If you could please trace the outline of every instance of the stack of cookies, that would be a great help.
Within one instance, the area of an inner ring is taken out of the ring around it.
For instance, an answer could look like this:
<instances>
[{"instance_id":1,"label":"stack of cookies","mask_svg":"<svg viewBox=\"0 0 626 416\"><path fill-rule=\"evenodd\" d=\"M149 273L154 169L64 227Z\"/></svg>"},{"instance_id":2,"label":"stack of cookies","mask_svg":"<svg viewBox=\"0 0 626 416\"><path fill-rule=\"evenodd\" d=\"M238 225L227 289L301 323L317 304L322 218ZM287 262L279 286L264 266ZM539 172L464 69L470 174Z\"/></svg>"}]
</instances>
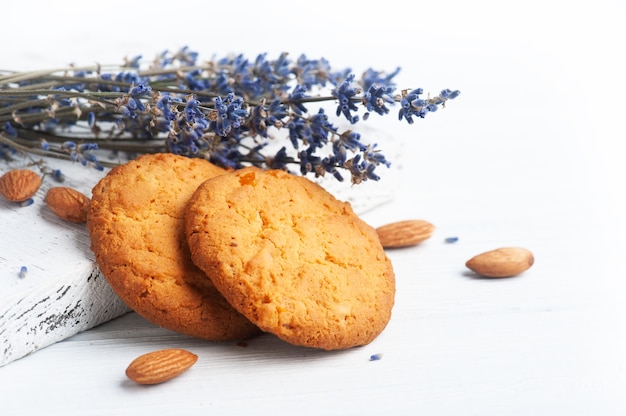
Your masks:
<instances>
[{"instance_id":1,"label":"stack of cookies","mask_svg":"<svg viewBox=\"0 0 626 416\"><path fill-rule=\"evenodd\" d=\"M153 323L184 334L214 341L246 339L261 332L271 333L291 344L329 350L344 349L369 343L385 328L391 316L395 293L395 279L392 267L374 230L355 214L348 203L342 202L308 179L278 170L261 170L253 167L232 171L223 170L207 161L168 154L146 155L113 169L94 187L87 225L98 265L113 289L128 306Z\"/></svg>"}]
</instances>

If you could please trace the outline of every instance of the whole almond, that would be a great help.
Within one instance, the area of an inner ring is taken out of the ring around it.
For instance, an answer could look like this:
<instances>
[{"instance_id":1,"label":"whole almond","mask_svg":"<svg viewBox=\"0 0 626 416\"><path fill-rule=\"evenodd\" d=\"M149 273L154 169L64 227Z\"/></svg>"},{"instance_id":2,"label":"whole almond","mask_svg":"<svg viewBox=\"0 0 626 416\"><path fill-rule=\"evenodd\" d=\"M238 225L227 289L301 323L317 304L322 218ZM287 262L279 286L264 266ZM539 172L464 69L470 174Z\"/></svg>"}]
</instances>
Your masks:
<instances>
[{"instance_id":1,"label":"whole almond","mask_svg":"<svg viewBox=\"0 0 626 416\"><path fill-rule=\"evenodd\" d=\"M86 221L90 203L90 199L82 193L72 188L66 187L54 187L49 189L46 195L45 201L51 211L64 220L76 223L81 223Z\"/></svg>"},{"instance_id":2,"label":"whole almond","mask_svg":"<svg viewBox=\"0 0 626 416\"><path fill-rule=\"evenodd\" d=\"M126 373L127 377L139 384L158 384L169 380L183 373L197 362L198 356L184 349L165 349L148 353L140 356L133 360L127 368Z\"/></svg>"},{"instance_id":3,"label":"whole almond","mask_svg":"<svg viewBox=\"0 0 626 416\"><path fill-rule=\"evenodd\" d=\"M385 248L392 248L405 247L415 245L429 238L434 230L436 226L424 220L405 220L386 224L375 229L377 233L382 246Z\"/></svg>"},{"instance_id":4,"label":"whole almond","mask_svg":"<svg viewBox=\"0 0 626 416\"><path fill-rule=\"evenodd\" d=\"M466 267L478 274L487 277L508 277L515 276L529 269L534 264L534 257L531 251L524 248L516 247L503 247L476 255L466 262Z\"/></svg>"},{"instance_id":5,"label":"whole almond","mask_svg":"<svg viewBox=\"0 0 626 416\"><path fill-rule=\"evenodd\" d=\"M7 199L14 202L20 202L25 201L32 197L37 191L41 185L42 181L40 176L33 171L26 169L16 169L7 172L0 177L0 193Z\"/></svg>"}]
</instances>

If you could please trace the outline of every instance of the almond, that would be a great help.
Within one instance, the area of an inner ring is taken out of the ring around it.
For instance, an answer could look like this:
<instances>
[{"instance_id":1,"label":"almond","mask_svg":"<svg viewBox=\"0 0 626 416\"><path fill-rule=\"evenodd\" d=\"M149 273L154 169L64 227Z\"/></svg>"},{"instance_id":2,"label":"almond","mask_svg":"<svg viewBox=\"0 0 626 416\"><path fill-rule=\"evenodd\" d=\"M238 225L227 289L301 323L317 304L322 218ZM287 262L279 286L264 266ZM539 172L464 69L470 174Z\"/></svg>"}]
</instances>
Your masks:
<instances>
[{"instance_id":1,"label":"almond","mask_svg":"<svg viewBox=\"0 0 626 416\"><path fill-rule=\"evenodd\" d=\"M183 373L197 362L198 356L184 349L163 349L142 355L133 360L127 368L126 373L127 377L139 384L158 384L169 380Z\"/></svg>"},{"instance_id":2,"label":"almond","mask_svg":"<svg viewBox=\"0 0 626 416\"><path fill-rule=\"evenodd\" d=\"M17 202L25 201L32 197L37 191L41 185L42 181L40 176L36 173L30 170L24 169L16 169L5 173L0 178L0 194L10 201Z\"/></svg>"},{"instance_id":3,"label":"almond","mask_svg":"<svg viewBox=\"0 0 626 416\"><path fill-rule=\"evenodd\" d=\"M47 192L45 201L52 212L62 219L68 221L75 223L81 223L86 221L90 203L90 199L82 193L72 188L66 187L53 187Z\"/></svg>"},{"instance_id":4,"label":"almond","mask_svg":"<svg viewBox=\"0 0 626 416\"><path fill-rule=\"evenodd\" d=\"M434 230L436 226L424 220L405 220L386 224L375 229L377 233L382 246L385 248L393 248L410 246L415 245L429 238Z\"/></svg>"},{"instance_id":5,"label":"almond","mask_svg":"<svg viewBox=\"0 0 626 416\"><path fill-rule=\"evenodd\" d=\"M503 247L476 255L466 262L466 267L478 274L487 277L509 277L518 275L531 267L534 262L534 257L531 251L524 248L516 247Z\"/></svg>"}]
</instances>

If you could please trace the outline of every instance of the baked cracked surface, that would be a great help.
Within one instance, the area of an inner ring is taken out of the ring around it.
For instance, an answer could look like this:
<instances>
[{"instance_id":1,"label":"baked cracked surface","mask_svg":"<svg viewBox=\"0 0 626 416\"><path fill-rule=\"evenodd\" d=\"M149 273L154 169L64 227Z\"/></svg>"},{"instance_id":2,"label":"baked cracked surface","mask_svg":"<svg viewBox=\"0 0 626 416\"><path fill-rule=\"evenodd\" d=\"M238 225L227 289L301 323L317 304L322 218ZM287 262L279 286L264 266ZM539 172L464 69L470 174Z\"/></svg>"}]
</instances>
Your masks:
<instances>
[{"instance_id":1,"label":"baked cracked surface","mask_svg":"<svg viewBox=\"0 0 626 416\"><path fill-rule=\"evenodd\" d=\"M233 306L260 328L292 344L329 350L342 349L369 343L384 329L390 318L395 296L395 278L391 264L379 242L376 232L353 212L349 204L339 201L321 187L305 178L279 171L264 171L254 168L246 168L210 179L198 187L187 206L186 219L186 234L193 261L212 279L216 287Z\"/></svg>"},{"instance_id":2,"label":"baked cracked surface","mask_svg":"<svg viewBox=\"0 0 626 416\"><path fill-rule=\"evenodd\" d=\"M218 341L246 338L258 332L258 328L233 308L216 289L211 280L191 260L184 232L184 214L186 205L196 188L207 179L224 174L224 170L204 160L188 158L171 154L143 155L124 165L115 167L94 187L87 225L90 233L91 247L100 269L120 298L136 312L157 325L191 336Z\"/></svg>"}]
</instances>

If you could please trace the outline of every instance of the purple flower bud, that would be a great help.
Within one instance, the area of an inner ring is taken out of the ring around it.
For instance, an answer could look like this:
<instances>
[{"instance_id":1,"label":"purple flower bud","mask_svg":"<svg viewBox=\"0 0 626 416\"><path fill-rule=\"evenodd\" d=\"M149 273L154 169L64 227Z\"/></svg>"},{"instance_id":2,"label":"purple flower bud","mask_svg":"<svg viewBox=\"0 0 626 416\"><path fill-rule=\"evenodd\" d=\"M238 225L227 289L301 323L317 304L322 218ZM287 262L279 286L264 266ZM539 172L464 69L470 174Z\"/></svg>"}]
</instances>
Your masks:
<instances>
[{"instance_id":1,"label":"purple flower bud","mask_svg":"<svg viewBox=\"0 0 626 416\"><path fill-rule=\"evenodd\" d=\"M90 112L89 111L87 120L89 127L94 127L96 119L96 116L94 112Z\"/></svg>"}]
</instances>

